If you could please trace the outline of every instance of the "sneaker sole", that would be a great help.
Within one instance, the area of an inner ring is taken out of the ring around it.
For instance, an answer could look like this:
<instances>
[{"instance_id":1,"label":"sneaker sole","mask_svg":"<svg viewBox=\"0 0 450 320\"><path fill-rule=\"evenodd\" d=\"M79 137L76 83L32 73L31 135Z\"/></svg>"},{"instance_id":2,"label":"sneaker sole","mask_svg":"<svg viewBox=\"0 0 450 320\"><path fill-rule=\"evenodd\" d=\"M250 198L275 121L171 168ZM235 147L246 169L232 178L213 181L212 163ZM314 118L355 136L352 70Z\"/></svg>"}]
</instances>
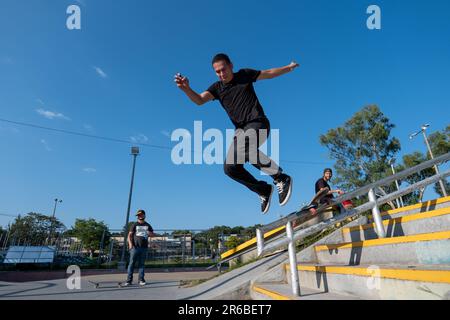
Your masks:
<instances>
[{"instance_id":1,"label":"sneaker sole","mask_svg":"<svg viewBox=\"0 0 450 320\"><path fill-rule=\"evenodd\" d=\"M280 206L284 206L290 199L292 190L293 183L293 179L291 178L290 178L291 180L287 195L285 199L281 204L280 202Z\"/></svg>"},{"instance_id":2,"label":"sneaker sole","mask_svg":"<svg viewBox=\"0 0 450 320\"><path fill-rule=\"evenodd\" d=\"M269 196L269 199L268 204L266 208L262 213L264 215L269 211L270 207L271 199L273 192L274 189L272 185L271 187L271 192Z\"/></svg>"}]
</instances>

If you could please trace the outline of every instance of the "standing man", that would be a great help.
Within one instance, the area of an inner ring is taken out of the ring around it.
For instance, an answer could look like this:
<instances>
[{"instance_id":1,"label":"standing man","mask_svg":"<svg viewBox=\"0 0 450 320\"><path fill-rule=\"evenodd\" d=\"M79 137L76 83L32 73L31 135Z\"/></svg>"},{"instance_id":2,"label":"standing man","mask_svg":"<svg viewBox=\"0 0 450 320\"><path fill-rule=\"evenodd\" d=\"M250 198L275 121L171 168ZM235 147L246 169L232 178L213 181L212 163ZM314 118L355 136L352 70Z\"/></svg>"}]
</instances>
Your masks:
<instances>
[{"instance_id":1,"label":"standing man","mask_svg":"<svg viewBox=\"0 0 450 320\"><path fill-rule=\"evenodd\" d=\"M257 181L244 167L245 162L249 162L258 169L271 176L278 189L280 205L285 205L291 196L292 186L292 178L284 173L280 167L266 155L258 149L266 141L270 131L270 124L256 95L253 85L257 80L271 79L292 71L299 65L295 62L283 67L260 71L251 69L241 69L237 73L233 73L233 65L227 54L219 53L212 59L212 66L219 80L211 85L208 89L200 94L191 89L188 78L183 76L179 73L175 75L175 81L178 87L198 106L212 100L219 100L236 129L233 142L228 151L224 165L224 173L260 196L261 204L261 210L264 215L269 210L273 186L264 181Z\"/></svg>"},{"instance_id":2,"label":"standing man","mask_svg":"<svg viewBox=\"0 0 450 320\"><path fill-rule=\"evenodd\" d=\"M323 177L317 180L315 184L315 193L316 193L325 188L328 188L330 191L324 196L320 199L319 204L330 204L334 198L333 193L336 193L340 195L344 193L340 189L332 190L329 185L328 182L332 177L332 169L328 168L325 168L323 172Z\"/></svg>"},{"instance_id":3,"label":"standing man","mask_svg":"<svg viewBox=\"0 0 450 320\"><path fill-rule=\"evenodd\" d=\"M139 274L139 285L145 285L146 283L144 276L145 268L145 261L147 256L148 246L148 237L157 236L153 231L153 229L151 225L145 221L146 215L145 210L138 210L136 215L138 220L131 228L128 234L128 244L130 252L130 259L128 269L128 275L126 283L123 285L127 286L132 284L133 278L134 269L134 265L136 261L138 262Z\"/></svg>"}]
</instances>

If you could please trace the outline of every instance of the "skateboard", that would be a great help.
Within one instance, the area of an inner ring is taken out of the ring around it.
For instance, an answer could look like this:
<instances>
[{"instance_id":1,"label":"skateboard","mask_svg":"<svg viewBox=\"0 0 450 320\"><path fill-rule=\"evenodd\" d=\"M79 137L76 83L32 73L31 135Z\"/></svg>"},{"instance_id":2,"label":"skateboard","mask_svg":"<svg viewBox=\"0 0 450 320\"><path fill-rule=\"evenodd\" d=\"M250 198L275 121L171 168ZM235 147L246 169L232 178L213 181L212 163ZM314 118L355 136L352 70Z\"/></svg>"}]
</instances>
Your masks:
<instances>
[{"instance_id":1,"label":"skateboard","mask_svg":"<svg viewBox=\"0 0 450 320\"><path fill-rule=\"evenodd\" d=\"M130 287L134 286L143 287L147 285L134 284L136 285L134 285L132 284L127 286L126 287L125 282L111 281L103 281L99 282L93 281L88 280L88 282L94 285L96 289L99 288L110 288L115 285L116 286L119 288ZM107 285L105 286L100 286L102 285Z\"/></svg>"},{"instance_id":2,"label":"skateboard","mask_svg":"<svg viewBox=\"0 0 450 320\"><path fill-rule=\"evenodd\" d=\"M316 216L316 215L315 211L321 209L325 208L329 206L330 205L326 204L319 205L319 201L329 192L329 188L325 188L316 193L309 203L301 208L297 211L296 210L295 214L297 217L295 220L295 224L298 225ZM310 211L313 209L314 211Z\"/></svg>"},{"instance_id":3,"label":"skateboard","mask_svg":"<svg viewBox=\"0 0 450 320\"><path fill-rule=\"evenodd\" d=\"M110 286L106 286L108 287L112 287L111 286L112 285L115 285L120 288L124 287L124 282L110 281L104 281L100 282L92 281L89 280L88 282L94 285L96 289L103 287L100 285L110 285Z\"/></svg>"}]
</instances>

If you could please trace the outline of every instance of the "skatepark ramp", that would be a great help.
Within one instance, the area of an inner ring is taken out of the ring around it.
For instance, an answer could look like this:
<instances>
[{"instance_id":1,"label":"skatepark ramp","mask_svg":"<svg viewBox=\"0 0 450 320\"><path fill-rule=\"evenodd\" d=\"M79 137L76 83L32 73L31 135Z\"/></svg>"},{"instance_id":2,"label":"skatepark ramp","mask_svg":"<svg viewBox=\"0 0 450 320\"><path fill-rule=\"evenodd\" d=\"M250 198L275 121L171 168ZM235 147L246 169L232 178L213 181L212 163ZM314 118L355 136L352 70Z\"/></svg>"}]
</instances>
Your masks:
<instances>
[{"instance_id":1,"label":"skatepark ramp","mask_svg":"<svg viewBox=\"0 0 450 320\"><path fill-rule=\"evenodd\" d=\"M450 196L380 213L380 206L419 189L435 183L448 177L450 173L449 169L399 190L379 197L375 193L376 189L407 177L427 168L447 162L450 158L450 152L437 158L425 162L336 198L332 205L336 205L346 200L368 196L368 201L353 209L313 225L294 230L292 222L299 218L299 212L295 212L281 219L257 229L257 237L226 255L226 261L235 258L256 249L261 260L247 266L243 273L251 269L260 271L258 275L251 279L247 294L254 299L450 299ZM295 244L306 237L331 227L350 218L355 219L344 228L338 229L311 246L297 253ZM265 254L288 247L288 255L282 254L272 258L262 258ZM270 261L268 266L261 268L265 261ZM239 276L239 268L233 276L235 278ZM319 207L318 214L327 209ZM370 211L371 216L360 215Z\"/></svg>"}]
</instances>

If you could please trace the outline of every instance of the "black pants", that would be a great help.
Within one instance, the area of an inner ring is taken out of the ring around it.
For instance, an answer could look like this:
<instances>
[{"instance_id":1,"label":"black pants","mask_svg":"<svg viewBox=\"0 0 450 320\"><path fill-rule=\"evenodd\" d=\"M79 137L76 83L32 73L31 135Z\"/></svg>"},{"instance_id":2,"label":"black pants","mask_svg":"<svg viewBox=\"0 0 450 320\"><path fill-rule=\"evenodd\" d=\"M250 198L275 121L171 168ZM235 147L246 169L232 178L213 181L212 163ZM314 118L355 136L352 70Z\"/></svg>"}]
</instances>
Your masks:
<instances>
[{"instance_id":1,"label":"black pants","mask_svg":"<svg viewBox=\"0 0 450 320\"><path fill-rule=\"evenodd\" d=\"M272 160L258 149L268 138L270 131L270 125L268 120L258 120L247 124L240 128L236 129L233 141L228 151L224 165L224 171L226 175L260 195L265 195L270 189L270 185L264 181L260 181L254 178L244 167L245 162L249 162L255 167L275 179L282 173L282 169Z\"/></svg>"}]
</instances>

